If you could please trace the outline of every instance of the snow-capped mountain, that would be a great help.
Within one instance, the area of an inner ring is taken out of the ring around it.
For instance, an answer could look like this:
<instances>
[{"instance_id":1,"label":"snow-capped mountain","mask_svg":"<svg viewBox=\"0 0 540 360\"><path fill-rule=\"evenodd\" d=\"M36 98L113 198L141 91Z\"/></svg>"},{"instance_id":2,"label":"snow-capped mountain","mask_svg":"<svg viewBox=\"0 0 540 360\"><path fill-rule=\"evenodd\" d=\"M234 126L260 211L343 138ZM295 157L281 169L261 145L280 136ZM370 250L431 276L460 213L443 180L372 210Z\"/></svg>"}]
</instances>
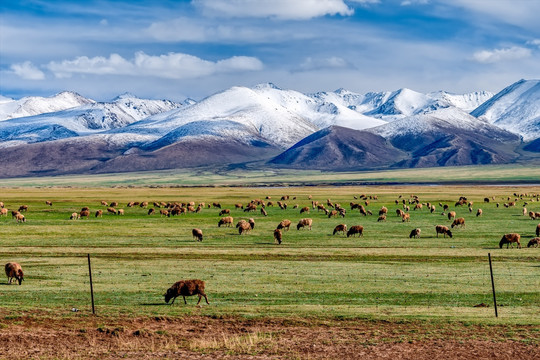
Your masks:
<instances>
[{"instance_id":1,"label":"snow-capped mountain","mask_svg":"<svg viewBox=\"0 0 540 360\"><path fill-rule=\"evenodd\" d=\"M427 95L434 99L438 100L443 101L454 107L455 107L467 112L471 112L479 106L488 100L493 97L493 93L486 91L480 91L462 94L455 94L444 91L433 92Z\"/></svg>"},{"instance_id":2,"label":"snow-capped mountain","mask_svg":"<svg viewBox=\"0 0 540 360\"><path fill-rule=\"evenodd\" d=\"M15 118L17 118L55 112L77 107L83 105L95 103L95 101L90 99L85 98L75 92L65 91L50 97L26 97L16 100L4 97L0 97L0 121Z\"/></svg>"},{"instance_id":3,"label":"snow-capped mountain","mask_svg":"<svg viewBox=\"0 0 540 360\"><path fill-rule=\"evenodd\" d=\"M517 133L523 136L524 140L532 140L540 137L540 80L521 80L504 89L473 111L470 114L476 117L485 120L509 131Z\"/></svg>"}]
</instances>

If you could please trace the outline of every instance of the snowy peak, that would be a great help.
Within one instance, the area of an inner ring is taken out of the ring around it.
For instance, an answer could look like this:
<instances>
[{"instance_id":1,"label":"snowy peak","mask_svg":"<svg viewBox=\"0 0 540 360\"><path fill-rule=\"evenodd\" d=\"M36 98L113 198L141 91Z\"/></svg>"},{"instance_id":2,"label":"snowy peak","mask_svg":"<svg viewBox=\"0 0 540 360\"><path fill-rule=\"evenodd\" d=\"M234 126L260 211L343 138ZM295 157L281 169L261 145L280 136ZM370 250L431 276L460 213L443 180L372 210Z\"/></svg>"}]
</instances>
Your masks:
<instances>
[{"instance_id":1,"label":"snowy peak","mask_svg":"<svg viewBox=\"0 0 540 360\"><path fill-rule=\"evenodd\" d=\"M531 140L540 137L540 80L521 80L504 89L473 111L472 110L471 115L499 126L507 130L521 134L525 140Z\"/></svg>"},{"instance_id":2,"label":"snowy peak","mask_svg":"<svg viewBox=\"0 0 540 360\"><path fill-rule=\"evenodd\" d=\"M10 119L49 113L56 112L88 104L96 103L95 101L90 99L85 98L75 92L65 91L50 97L26 97L19 100L14 100L12 99L0 102L0 121Z\"/></svg>"},{"instance_id":3,"label":"snowy peak","mask_svg":"<svg viewBox=\"0 0 540 360\"><path fill-rule=\"evenodd\" d=\"M444 102L450 105L458 108L467 112L471 112L479 106L488 100L493 97L493 93L486 91L480 91L463 94L455 94L444 91L434 92L428 95L433 98Z\"/></svg>"}]
</instances>

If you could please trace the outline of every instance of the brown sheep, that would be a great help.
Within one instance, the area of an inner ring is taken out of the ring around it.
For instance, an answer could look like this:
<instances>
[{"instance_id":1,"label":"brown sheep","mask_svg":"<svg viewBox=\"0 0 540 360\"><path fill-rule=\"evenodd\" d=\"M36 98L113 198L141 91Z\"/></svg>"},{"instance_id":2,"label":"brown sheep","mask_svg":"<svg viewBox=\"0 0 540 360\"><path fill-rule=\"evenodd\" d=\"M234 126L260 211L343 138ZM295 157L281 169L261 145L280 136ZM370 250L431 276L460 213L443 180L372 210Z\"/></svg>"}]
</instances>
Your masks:
<instances>
[{"instance_id":1,"label":"brown sheep","mask_svg":"<svg viewBox=\"0 0 540 360\"><path fill-rule=\"evenodd\" d=\"M102 217L103 212L100 208L100 210L97 210L95 214L96 219L98 217Z\"/></svg>"},{"instance_id":2,"label":"brown sheep","mask_svg":"<svg viewBox=\"0 0 540 360\"><path fill-rule=\"evenodd\" d=\"M410 222L410 214L408 213L404 213L402 217L402 222Z\"/></svg>"},{"instance_id":3,"label":"brown sheep","mask_svg":"<svg viewBox=\"0 0 540 360\"><path fill-rule=\"evenodd\" d=\"M167 291L164 295L165 301L167 303L172 299L171 305L173 305L175 300L178 296L182 296L186 305L187 303L185 297L188 296L198 295L199 299L198 298L197 306L198 306L203 296L207 304L209 304L207 297L205 293L205 282L197 279L191 280L181 280L172 285Z\"/></svg>"},{"instance_id":4,"label":"brown sheep","mask_svg":"<svg viewBox=\"0 0 540 360\"><path fill-rule=\"evenodd\" d=\"M106 206L108 206L108 203L107 202L102 200L101 203L101 205Z\"/></svg>"},{"instance_id":5,"label":"brown sheep","mask_svg":"<svg viewBox=\"0 0 540 360\"><path fill-rule=\"evenodd\" d=\"M251 203L242 211L247 212L256 211L257 209L257 205L256 205L252 203Z\"/></svg>"},{"instance_id":6,"label":"brown sheep","mask_svg":"<svg viewBox=\"0 0 540 360\"><path fill-rule=\"evenodd\" d=\"M349 229L347 233L347 237L353 236L354 238L354 235L358 234L358 236L362 236L363 238L363 226L358 225L354 225Z\"/></svg>"},{"instance_id":7,"label":"brown sheep","mask_svg":"<svg viewBox=\"0 0 540 360\"><path fill-rule=\"evenodd\" d=\"M112 202L111 202L109 206L112 207L116 207L120 204L118 202L114 201Z\"/></svg>"},{"instance_id":8,"label":"brown sheep","mask_svg":"<svg viewBox=\"0 0 540 360\"><path fill-rule=\"evenodd\" d=\"M232 227L233 225L233 217L227 216L229 217L224 217L220 219L218 223L218 227L222 227L220 226L222 225L229 227Z\"/></svg>"},{"instance_id":9,"label":"brown sheep","mask_svg":"<svg viewBox=\"0 0 540 360\"><path fill-rule=\"evenodd\" d=\"M334 209L335 210L330 211L328 215L328 218L335 217L339 216L338 215L338 211Z\"/></svg>"},{"instance_id":10,"label":"brown sheep","mask_svg":"<svg viewBox=\"0 0 540 360\"><path fill-rule=\"evenodd\" d=\"M250 224L251 229L254 229L255 225L255 222L253 218L249 218L248 220L249 226Z\"/></svg>"},{"instance_id":11,"label":"brown sheep","mask_svg":"<svg viewBox=\"0 0 540 360\"><path fill-rule=\"evenodd\" d=\"M533 220L537 219L536 218L536 216L535 212L531 211L529 213L529 217Z\"/></svg>"},{"instance_id":12,"label":"brown sheep","mask_svg":"<svg viewBox=\"0 0 540 360\"><path fill-rule=\"evenodd\" d=\"M133 207L134 206L134 202L132 201L127 203L127 207Z\"/></svg>"},{"instance_id":13,"label":"brown sheep","mask_svg":"<svg viewBox=\"0 0 540 360\"><path fill-rule=\"evenodd\" d=\"M70 220L76 220L80 218L78 213L77 212L73 212L70 217Z\"/></svg>"},{"instance_id":14,"label":"brown sheep","mask_svg":"<svg viewBox=\"0 0 540 360\"><path fill-rule=\"evenodd\" d=\"M535 216L536 218L540 218L540 212L535 212Z\"/></svg>"},{"instance_id":15,"label":"brown sheep","mask_svg":"<svg viewBox=\"0 0 540 360\"><path fill-rule=\"evenodd\" d=\"M262 206L260 211L263 216L268 216L268 214L264 208Z\"/></svg>"},{"instance_id":16,"label":"brown sheep","mask_svg":"<svg viewBox=\"0 0 540 360\"><path fill-rule=\"evenodd\" d=\"M482 209L478 209L476 215L476 217L482 216L483 212Z\"/></svg>"},{"instance_id":17,"label":"brown sheep","mask_svg":"<svg viewBox=\"0 0 540 360\"><path fill-rule=\"evenodd\" d=\"M45 202L47 204L45 205L52 206L52 202L48 200Z\"/></svg>"},{"instance_id":18,"label":"brown sheep","mask_svg":"<svg viewBox=\"0 0 540 360\"><path fill-rule=\"evenodd\" d=\"M538 247L540 244L540 237L536 237L536 238L531 239L528 243L527 247Z\"/></svg>"},{"instance_id":19,"label":"brown sheep","mask_svg":"<svg viewBox=\"0 0 540 360\"><path fill-rule=\"evenodd\" d=\"M117 211L117 215L124 215L124 209L118 209Z\"/></svg>"},{"instance_id":20,"label":"brown sheep","mask_svg":"<svg viewBox=\"0 0 540 360\"><path fill-rule=\"evenodd\" d=\"M85 217L88 219L89 219L90 213L90 211L88 210L83 210L85 211L81 211L79 215L80 218Z\"/></svg>"},{"instance_id":21,"label":"brown sheep","mask_svg":"<svg viewBox=\"0 0 540 360\"><path fill-rule=\"evenodd\" d=\"M288 232L291 224L291 221L287 219L284 219L278 224L277 229L284 229L286 228Z\"/></svg>"},{"instance_id":22,"label":"brown sheep","mask_svg":"<svg viewBox=\"0 0 540 360\"><path fill-rule=\"evenodd\" d=\"M213 202L212 206L215 208L220 208L221 210L221 204L216 202Z\"/></svg>"},{"instance_id":23,"label":"brown sheep","mask_svg":"<svg viewBox=\"0 0 540 360\"><path fill-rule=\"evenodd\" d=\"M310 231L312 228L312 219L308 218L304 218L299 221L297 225L297 230L299 230L301 228L309 227L308 228Z\"/></svg>"},{"instance_id":24,"label":"brown sheep","mask_svg":"<svg viewBox=\"0 0 540 360\"><path fill-rule=\"evenodd\" d=\"M308 208L310 207L305 206L307 207L303 207L300 211L300 215L301 214L305 212L307 212L309 214L310 209Z\"/></svg>"},{"instance_id":25,"label":"brown sheep","mask_svg":"<svg viewBox=\"0 0 540 360\"><path fill-rule=\"evenodd\" d=\"M14 210L10 213L12 214L12 219L13 219L19 214L21 214L19 213L21 212Z\"/></svg>"},{"instance_id":26,"label":"brown sheep","mask_svg":"<svg viewBox=\"0 0 540 360\"><path fill-rule=\"evenodd\" d=\"M540 223L539 223L536 228L536 236L540 236Z\"/></svg>"},{"instance_id":27,"label":"brown sheep","mask_svg":"<svg viewBox=\"0 0 540 360\"><path fill-rule=\"evenodd\" d=\"M107 210L108 212L116 215L117 214L117 210L114 208L111 207L107 208Z\"/></svg>"},{"instance_id":28,"label":"brown sheep","mask_svg":"<svg viewBox=\"0 0 540 360\"><path fill-rule=\"evenodd\" d=\"M230 214L230 209L224 209L220 211L218 216L222 216L226 214Z\"/></svg>"},{"instance_id":29,"label":"brown sheep","mask_svg":"<svg viewBox=\"0 0 540 360\"><path fill-rule=\"evenodd\" d=\"M379 222L384 221L386 221L386 215L380 215L377 221Z\"/></svg>"},{"instance_id":30,"label":"brown sheep","mask_svg":"<svg viewBox=\"0 0 540 360\"><path fill-rule=\"evenodd\" d=\"M454 211L450 211L448 214L448 219L451 220L455 218L456 216L456 212Z\"/></svg>"},{"instance_id":31,"label":"brown sheep","mask_svg":"<svg viewBox=\"0 0 540 360\"><path fill-rule=\"evenodd\" d=\"M18 210L20 212L24 211L28 211L28 205L21 205Z\"/></svg>"},{"instance_id":32,"label":"brown sheep","mask_svg":"<svg viewBox=\"0 0 540 360\"><path fill-rule=\"evenodd\" d=\"M440 225L436 225L436 230L437 238L439 234L443 234L444 236L445 238L447 234L451 239L453 237L452 233L447 226Z\"/></svg>"},{"instance_id":33,"label":"brown sheep","mask_svg":"<svg viewBox=\"0 0 540 360\"><path fill-rule=\"evenodd\" d=\"M4 203L0 201L0 208L4 208Z\"/></svg>"},{"instance_id":34,"label":"brown sheep","mask_svg":"<svg viewBox=\"0 0 540 360\"><path fill-rule=\"evenodd\" d=\"M398 217L402 217L404 213L403 210L399 209L396 210L396 214Z\"/></svg>"},{"instance_id":35,"label":"brown sheep","mask_svg":"<svg viewBox=\"0 0 540 360\"><path fill-rule=\"evenodd\" d=\"M320 204L319 204L317 205L316 205L318 213L320 211L326 211L326 209L324 205Z\"/></svg>"},{"instance_id":36,"label":"brown sheep","mask_svg":"<svg viewBox=\"0 0 540 360\"><path fill-rule=\"evenodd\" d=\"M6 208L1 208L0 211L0 216L7 216L8 212L8 209Z\"/></svg>"},{"instance_id":37,"label":"brown sheep","mask_svg":"<svg viewBox=\"0 0 540 360\"><path fill-rule=\"evenodd\" d=\"M19 215L18 213L15 217L17 222L26 222L26 218L23 216L25 215L23 215L19 213Z\"/></svg>"},{"instance_id":38,"label":"brown sheep","mask_svg":"<svg viewBox=\"0 0 540 360\"><path fill-rule=\"evenodd\" d=\"M520 238L520 234L514 233L504 234L500 241L499 245L502 250L503 245L507 243L507 250L510 244L513 249L513 243L517 243L519 249L520 247L521 249Z\"/></svg>"},{"instance_id":39,"label":"brown sheep","mask_svg":"<svg viewBox=\"0 0 540 360\"><path fill-rule=\"evenodd\" d=\"M359 205L359 211L362 215L367 216L367 212L363 205Z\"/></svg>"},{"instance_id":40,"label":"brown sheep","mask_svg":"<svg viewBox=\"0 0 540 360\"><path fill-rule=\"evenodd\" d=\"M333 231L333 235L337 234L335 233L342 232L344 235L347 231L347 225L345 224L340 224L336 226Z\"/></svg>"},{"instance_id":41,"label":"brown sheep","mask_svg":"<svg viewBox=\"0 0 540 360\"><path fill-rule=\"evenodd\" d=\"M431 205L430 208L430 213L434 213L436 210L436 209L435 205Z\"/></svg>"},{"instance_id":42,"label":"brown sheep","mask_svg":"<svg viewBox=\"0 0 540 360\"><path fill-rule=\"evenodd\" d=\"M193 238L194 238L198 241L203 241L203 234L202 230L198 229L199 228L194 228L193 230L192 228L192 232Z\"/></svg>"},{"instance_id":43,"label":"brown sheep","mask_svg":"<svg viewBox=\"0 0 540 360\"><path fill-rule=\"evenodd\" d=\"M84 211L89 211L90 210L88 206L87 208L86 206L82 208L81 207L81 212Z\"/></svg>"},{"instance_id":44,"label":"brown sheep","mask_svg":"<svg viewBox=\"0 0 540 360\"><path fill-rule=\"evenodd\" d=\"M420 238L421 229L420 228L417 228L413 229L410 233L409 238Z\"/></svg>"},{"instance_id":45,"label":"brown sheep","mask_svg":"<svg viewBox=\"0 0 540 360\"><path fill-rule=\"evenodd\" d=\"M242 209L244 208L243 205L244 204L238 203L236 204L235 205L235 209Z\"/></svg>"},{"instance_id":46,"label":"brown sheep","mask_svg":"<svg viewBox=\"0 0 540 360\"><path fill-rule=\"evenodd\" d=\"M154 215L156 213L155 208L150 208L147 213L149 215Z\"/></svg>"},{"instance_id":47,"label":"brown sheep","mask_svg":"<svg viewBox=\"0 0 540 360\"><path fill-rule=\"evenodd\" d=\"M245 233L247 234L251 229L251 228L250 224L246 221L245 220L241 220L237 223L236 228L238 228L239 234L242 235Z\"/></svg>"},{"instance_id":48,"label":"brown sheep","mask_svg":"<svg viewBox=\"0 0 540 360\"><path fill-rule=\"evenodd\" d=\"M383 206L379 211L379 215L384 215L388 213L388 209L387 208Z\"/></svg>"},{"instance_id":49,"label":"brown sheep","mask_svg":"<svg viewBox=\"0 0 540 360\"><path fill-rule=\"evenodd\" d=\"M144 201L142 202L138 205L142 208L147 208L148 204L148 201ZM113 205L114 204L111 204L111 208ZM119 205L117 204L117 202L115 206Z\"/></svg>"},{"instance_id":50,"label":"brown sheep","mask_svg":"<svg viewBox=\"0 0 540 360\"><path fill-rule=\"evenodd\" d=\"M277 243L280 244L282 243L282 233L280 229L275 229L274 232L274 238Z\"/></svg>"},{"instance_id":51,"label":"brown sheep","mask_svg":"<svg viewBox=\"0 0 540 360\"><path fill-rule=\"evenodd\" d=\"M421 204L416 204L414 208L412 209L414 210L418 210L416 209L421 210L422 210L423 205Z\"/></svg>"},{"instance_id":52,"label":"brown sheep","mask_svg":"<svg viewBox=\"0 0 540 360\"><path fill-rule=\"evenodd\" d=\"M5 265L5 271L6 275L8 278L8 284L11 284L14 278L21 286L23 279L24 281L24 275L22 269L22 268L19 263L14 262L10 262Z\"/></svg>"},{"instance_id":53,"label":"brown sheep","mask_svg":"<svg viewBox=\"0 0 540 360\"><path fill-rule=\"evenodd\" d=\"M169 215L169 211L165 209L160 209L160 217L165 216L170 217Z\"/></svg>"},{"instance_id":54,"label":"brown sheep","mask_svg":"<svg viewBox=\"0 0 540 360\"><path fill-rule=\"evenodd\" d=\"M460 218L456 218L451 225L451 228L458 227L456 226L465 227L465 219L461 217Z\"/></svg>"}]
</instances>

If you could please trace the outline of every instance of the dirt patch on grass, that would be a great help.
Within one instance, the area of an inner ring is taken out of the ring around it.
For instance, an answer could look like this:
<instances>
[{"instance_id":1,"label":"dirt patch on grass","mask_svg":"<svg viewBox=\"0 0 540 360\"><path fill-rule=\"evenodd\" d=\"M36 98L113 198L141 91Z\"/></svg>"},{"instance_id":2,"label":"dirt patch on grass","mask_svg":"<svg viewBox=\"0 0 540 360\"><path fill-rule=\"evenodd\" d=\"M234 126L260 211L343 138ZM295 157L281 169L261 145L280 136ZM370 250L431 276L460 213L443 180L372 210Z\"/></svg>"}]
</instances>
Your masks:
<instances>
[{"instance_id":1,"label":"dirt patch on grass","mask_svg":"<svg viewBox=\"0 0 540 360\"><path fill-rule=\"evenodd\" d=\"M30 314L18 316L0 314L0 358L25 359L43 358L66 359L145 359L168 358L211 359L339 359L432 359L436 358L455 359L540 359L539 329L533 326L511 325L470 325L459 323L437 323L421 322L354 320L215 318L196 316L173 318L160 317L128 319L84 316L63 318Z\"/></svg>"}]
</instances>

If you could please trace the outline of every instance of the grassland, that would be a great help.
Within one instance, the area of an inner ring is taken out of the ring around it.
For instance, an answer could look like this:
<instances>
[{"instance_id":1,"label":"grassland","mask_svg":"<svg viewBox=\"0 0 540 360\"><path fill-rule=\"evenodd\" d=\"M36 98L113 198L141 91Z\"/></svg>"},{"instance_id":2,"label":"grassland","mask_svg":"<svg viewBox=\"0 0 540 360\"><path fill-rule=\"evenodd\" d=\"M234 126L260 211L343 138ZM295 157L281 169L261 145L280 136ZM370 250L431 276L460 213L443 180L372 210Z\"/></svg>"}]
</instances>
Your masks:
<instances>
[{"instance_id":1,"label":"grassland","mask_svg":"<svg viewBox=\"0 0 540 360\"><path fill-rule=\"evenodd\" d=\"M176 316L187 315L261 317L342 318L462 321L484 324L539 324L540 248L526 248L526 242L533 237L537 222L522 215L523 199L513 208L496 207L495 202L483 203L484 196L494 196L501 205L513 193L540 193L539 187L473 187L463 186L397 187L374 186L366 187L230 188L3 188L0 197L9 209L28 204L27 223L17 223L9 217L0 217L0 259L5 262L16 261L22 264L26 274L23 286L0 284L0 302L7 313L37 310L68 317L84 316L91 309L86 254L90 253L93 260L95 296L98 314L113 316ZM147 209L125 206L128 201L173 201L218 202L230 209L235 219L254 217L257 226L249 235L240 236L235 228L217 228L219 210L206 208L200 213L173 217L147 216ZM311 204L307 195L324 202L329 198L346 206L360 194L378 195L367 207L376 214L382 205L390 208L387 222L377 222L377 215L365 217L349 209L346 218L334 219L312 210L309 215L300 215L293 205L306 206ZM172 307L164 304L162 294L173 282L183 278L200 278L206 280L211 305L196 309L193 298L186 307L181 302ZM449 204L453 211L455 202L462 194L474 202L474 208L482 208L485 215L477 218L464 207L456 208L458 215L466 218L466 228L454 230L454 238L436 238L434 228L436 224L450 224L438 204ZM271 196L274 201L284 194L292 196L287 210L267 206L268 217L235 209L233 204ZM395 214L397 198L409 199L411 194L417 194L422 201L436 204L438 210L431 214L426 209L411 211L411 223L403 223ZM94 211L101 208L100 200L118 201L127 213L123 216L104 214L103 218L69 220L69 215L87 205ZM493 303L487 258L488 252L493 256L500 318L495 320L492 307L478 308L473 305ZM332 229L339 223L364 225L365 237L332 236ZM520 232L525 245L523 249L498 249L498 240L506 232ZM293 220L293 226L280 246L273 243L272 231L283 218ZM294 224L302 217L314 218L313 230L296 230ZM205 235L203 243L194 241L190 232L193 227L201 228ZM409 239L408 234L414 226L422 229L421 239ZM540 202L531 202L529 195L528 209L540 211ZM45 206L45 200L52 200L53 207Z\"/></svg>"}]
</instances>

